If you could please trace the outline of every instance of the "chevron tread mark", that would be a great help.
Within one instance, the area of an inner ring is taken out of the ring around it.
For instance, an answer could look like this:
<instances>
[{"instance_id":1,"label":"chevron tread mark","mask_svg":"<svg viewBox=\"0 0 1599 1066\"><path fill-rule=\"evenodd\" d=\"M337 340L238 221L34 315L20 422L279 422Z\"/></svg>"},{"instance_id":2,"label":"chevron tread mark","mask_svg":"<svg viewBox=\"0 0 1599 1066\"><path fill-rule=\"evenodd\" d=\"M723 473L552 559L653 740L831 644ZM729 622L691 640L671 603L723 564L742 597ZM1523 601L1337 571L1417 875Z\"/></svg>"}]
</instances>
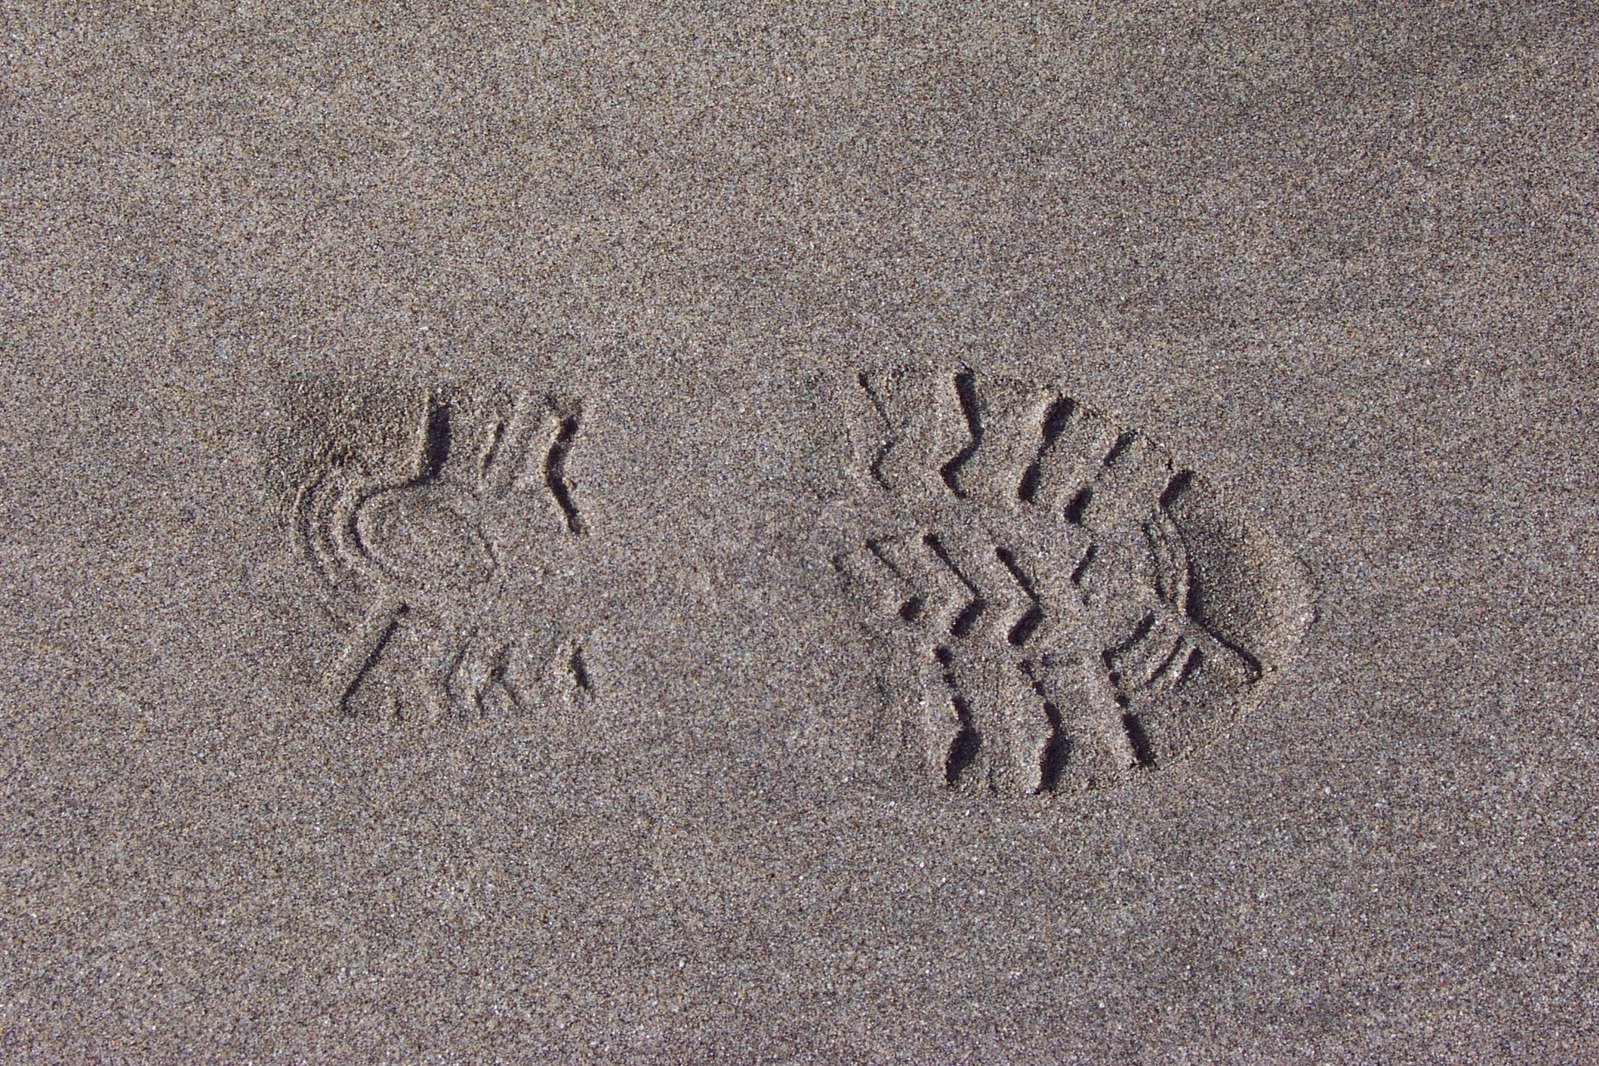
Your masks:
<instances>
[{"instance_id":1,"label":"chevron tread mark","mask_svg":"<svg viewBox=\"0 0 1599 1066\"><path fill-rule=\"evenodd\" d=\"M1195 493L1195 478L1153 442L1051 386L985 375L967 366L948 372L902 367L856 377L870 425L859 453L873 515L893 515L898 532L869 536L837 557L836 565L864 611L891 639L900 675L898 710L924 748L918 760L944 788L976 795L1052 794L1124 783L1186 754L1266 672L1260 654L1215 617L1193 610L1194 546L1209 547L1175 513Z\"/></svg>"}]
</instances>

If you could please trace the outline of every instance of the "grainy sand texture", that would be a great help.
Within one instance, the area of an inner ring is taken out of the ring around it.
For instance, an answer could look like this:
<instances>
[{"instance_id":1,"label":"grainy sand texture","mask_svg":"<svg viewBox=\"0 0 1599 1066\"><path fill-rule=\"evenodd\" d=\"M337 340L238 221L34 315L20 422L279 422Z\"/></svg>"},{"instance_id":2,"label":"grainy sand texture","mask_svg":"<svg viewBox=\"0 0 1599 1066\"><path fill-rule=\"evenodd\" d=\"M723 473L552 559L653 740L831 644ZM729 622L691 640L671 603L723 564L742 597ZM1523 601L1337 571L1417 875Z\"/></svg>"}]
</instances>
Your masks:
<instances>
[{"instance_id":1,"label":"grainy sand texture","mask_svg":"<svg viewBox=\"0 0 1599 1066\"><path fill-rule=\"evenodd\" d=\"M312 5L246 2L187 6L0 3L0 790L0 1061L173 1062L1599 1062L1599 682L1599 359L1594 221L1599 218L1599 12L1590 4Z\"/></svg>"}]
</instances>

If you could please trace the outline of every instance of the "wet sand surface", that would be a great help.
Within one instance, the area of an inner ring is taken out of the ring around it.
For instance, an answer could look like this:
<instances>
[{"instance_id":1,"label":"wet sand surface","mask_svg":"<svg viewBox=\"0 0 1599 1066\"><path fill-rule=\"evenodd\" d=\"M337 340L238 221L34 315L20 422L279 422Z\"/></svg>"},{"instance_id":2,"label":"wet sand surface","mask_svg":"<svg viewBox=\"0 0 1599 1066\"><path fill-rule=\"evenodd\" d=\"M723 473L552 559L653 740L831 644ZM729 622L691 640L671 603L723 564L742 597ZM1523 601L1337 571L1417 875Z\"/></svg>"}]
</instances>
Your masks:
<instances>
[{"instance_id":1,"label":"wet sand surface","mask_svg":"<svg viewBox=\"0 0 1599 1066\"><path fill-rule=\"evenodd\" d=\"M408 14L249 3L133 18L11 4L0 18L0 334L4 626L0 628L0 1056L9 1061L1583 1062L1599 1058L1596 642L1599 578L1594 307L1599 32L1591 11L1511 4L1317 10L1271 6L647 8Z\"/></svg>"}]
</instances>

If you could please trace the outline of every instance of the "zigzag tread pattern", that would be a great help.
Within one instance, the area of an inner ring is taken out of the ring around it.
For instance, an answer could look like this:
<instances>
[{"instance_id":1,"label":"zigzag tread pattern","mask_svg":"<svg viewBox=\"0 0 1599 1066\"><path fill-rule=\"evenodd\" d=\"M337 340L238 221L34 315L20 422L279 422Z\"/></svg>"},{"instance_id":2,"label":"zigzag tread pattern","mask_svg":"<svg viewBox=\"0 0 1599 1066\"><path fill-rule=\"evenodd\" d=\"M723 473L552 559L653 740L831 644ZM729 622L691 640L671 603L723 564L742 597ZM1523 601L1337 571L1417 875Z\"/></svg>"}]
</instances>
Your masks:
<instances>
[{"instance_id":1,"label":"zigzag tread pattern","mask_svg":"<svg viewBox=\"0 0 1599 1066\"><path fill-rule=\"evenodd\" d=\"M1186 753L1203 728L1157 729L1175 705L1191 720L1202 718L1217 688L1238 692L1261 678L1259 659L1192 609L1189 543L1168 506L1191 486L1193 476L1140 433L1125 429L1055 388L960 369L950 373L898 368L857 377L869 428L857 432L859 467L871 492L899 517L894 533L871 537L835 559L866 612L891 639L905 683L899 700L917 760L940 786L973 794L1047 794L1119 783Z\"/></svg>"}]
</instances>

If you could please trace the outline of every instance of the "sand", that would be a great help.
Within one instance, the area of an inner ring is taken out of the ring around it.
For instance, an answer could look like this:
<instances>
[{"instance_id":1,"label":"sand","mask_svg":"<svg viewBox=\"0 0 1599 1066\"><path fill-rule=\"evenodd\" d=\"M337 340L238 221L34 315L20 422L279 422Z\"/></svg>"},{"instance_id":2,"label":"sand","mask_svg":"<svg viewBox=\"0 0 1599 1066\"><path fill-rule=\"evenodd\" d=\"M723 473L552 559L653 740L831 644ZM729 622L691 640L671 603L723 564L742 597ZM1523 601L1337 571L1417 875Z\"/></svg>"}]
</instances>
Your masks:
<instances>
[{"instance_id":1,"label":"sand","mask_svg":"<svg viewBox=\"0 0 1599 1066\"><path fill-rule=\"evenodd\" d=\"M417 13L248 3L136 15L9 4L0 19L0 309L4 625L0 629L0 1057L7 1061L1599 1062L1596 635L1599 630L1595 339L1596 19L1586 6L1269 7L577 8Z\"/></svg>"}]
</instances>

